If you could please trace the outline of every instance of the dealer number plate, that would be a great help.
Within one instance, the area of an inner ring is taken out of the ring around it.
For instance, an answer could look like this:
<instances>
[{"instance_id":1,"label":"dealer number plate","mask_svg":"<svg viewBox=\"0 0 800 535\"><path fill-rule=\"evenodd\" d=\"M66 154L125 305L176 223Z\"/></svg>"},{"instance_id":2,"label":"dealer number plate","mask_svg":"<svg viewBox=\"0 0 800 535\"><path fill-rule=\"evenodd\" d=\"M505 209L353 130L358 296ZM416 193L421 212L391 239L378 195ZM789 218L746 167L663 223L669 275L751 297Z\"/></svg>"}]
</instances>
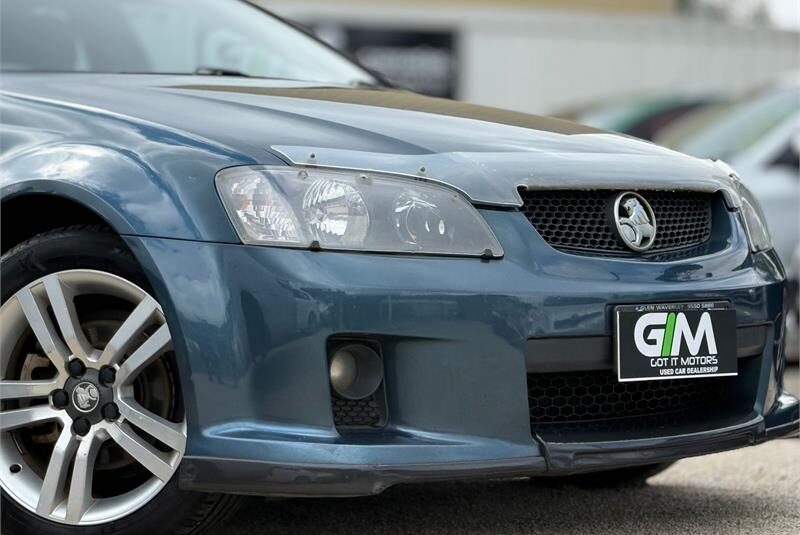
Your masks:
<instances>
[{"instance_id":1,"label":"dealer number plate","mask_svg":"<svg viewBox=\"0 0 800 535\"><path fill-rule=\"evenodd\" d=\"M696 303L629 305L615 307L615 339L616 367L618 378L620 382L699 377L737 376L736 334L736 314L727 302L701 302Z\"/></svg>"}]
</instances>

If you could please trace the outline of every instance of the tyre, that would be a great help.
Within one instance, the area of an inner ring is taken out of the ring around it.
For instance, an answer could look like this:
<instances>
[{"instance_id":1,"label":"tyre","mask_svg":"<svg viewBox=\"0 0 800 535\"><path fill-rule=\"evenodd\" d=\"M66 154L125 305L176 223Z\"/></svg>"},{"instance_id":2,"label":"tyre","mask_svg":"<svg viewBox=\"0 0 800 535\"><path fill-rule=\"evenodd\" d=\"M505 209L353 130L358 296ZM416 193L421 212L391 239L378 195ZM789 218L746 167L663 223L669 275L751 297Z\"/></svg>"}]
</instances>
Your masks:
<instances>
[{"instance_id":1,"label":"tyre","mask_svg":"<svg viewBox=\"0 0 800 535\"><path fill-rule=\"evenodd\" d=\"M143 533L201 533L233 510L238 498L187 492L178 489L176 473L186 447L186 421L171 336L162 311L132 254L118 237L102 227L80 226L47 231L13 248L0 258L2 304L0 311L0 486L2 490L2 523L4 535Z\"/></svg>"},{"instance_id":2,"label":"tyre","mask_svg":"<svg viewBox=\"0 0 800 535\"><path fill-rule=\"evenodd\" d=\"M547 478L536 478L535 481L558 486L574 486L586 488L617 488L643 486L649 478L658 474L670 467L674 462L663 463L622 468L597 472L567 476Z\"/></svg>"}]
</instances>

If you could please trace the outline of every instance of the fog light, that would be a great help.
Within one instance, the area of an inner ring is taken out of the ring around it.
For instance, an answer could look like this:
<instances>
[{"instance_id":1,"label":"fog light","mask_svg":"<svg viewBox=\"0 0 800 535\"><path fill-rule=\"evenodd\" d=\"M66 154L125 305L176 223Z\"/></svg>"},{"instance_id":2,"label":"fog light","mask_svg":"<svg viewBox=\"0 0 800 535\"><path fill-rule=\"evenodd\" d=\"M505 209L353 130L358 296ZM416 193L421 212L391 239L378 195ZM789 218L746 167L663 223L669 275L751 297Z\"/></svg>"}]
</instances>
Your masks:
<instances>
[{"instance_id":1,"label":"fog light","mask_svg":"<svg viewBox=\"0 0 800 535\"><path fill-rule=\"evenodd\" d=\"M375 351L367 346L359 344L352 344L338 348L331 358L329 369L331 385L335 392L341 397L354 400L366 398L375 393L381 384L383 377L383 370L381 358Z\"/></svg>"}]
</instances>

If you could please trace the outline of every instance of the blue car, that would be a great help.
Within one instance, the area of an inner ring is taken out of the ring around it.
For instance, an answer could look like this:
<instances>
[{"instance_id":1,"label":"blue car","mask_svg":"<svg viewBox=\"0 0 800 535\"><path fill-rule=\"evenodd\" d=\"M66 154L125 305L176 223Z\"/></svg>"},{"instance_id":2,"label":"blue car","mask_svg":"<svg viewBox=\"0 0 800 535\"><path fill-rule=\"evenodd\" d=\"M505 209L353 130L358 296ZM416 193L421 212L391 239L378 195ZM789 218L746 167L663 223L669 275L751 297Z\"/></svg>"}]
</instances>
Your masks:
<instances>
[{"instance_id":1,"label":"blue car","mask_svg":"<svg viewBox=\"0 0 800 535\"><path fill-rule=\"evenodd\" d=\"M4 534L199 533L234 511L239 495L294 497L372 496L395 484L460 478L559 477L582 483L618 485L642 480L681 458L756 444L798 431L798 400L783 390L785 270L772 249L762 210L732 169L722 162L697 159L635 139L557 120L417 95L397 88L286 22L239 0L4 0L1 5L0 180L2 231L0 334L0 479Z\"/></svg>"}]
</instances>

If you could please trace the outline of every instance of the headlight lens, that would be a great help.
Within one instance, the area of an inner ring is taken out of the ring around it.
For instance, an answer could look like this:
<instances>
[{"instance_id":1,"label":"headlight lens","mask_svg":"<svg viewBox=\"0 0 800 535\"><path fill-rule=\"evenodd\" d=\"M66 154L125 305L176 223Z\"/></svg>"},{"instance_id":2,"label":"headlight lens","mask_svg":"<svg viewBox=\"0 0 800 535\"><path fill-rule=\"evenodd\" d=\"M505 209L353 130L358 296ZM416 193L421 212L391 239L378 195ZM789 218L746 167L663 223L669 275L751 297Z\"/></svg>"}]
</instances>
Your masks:
<instances>
[{"instance_id":1,"label":"headlight lens","mask_svg":"<svg viewBox=\"0 0 800 535\"><path fill-rule=\"evenodd\" d=\"M772 247L771 237L760 205L746 186L739 181L738 186L741 202L741 216L750 245L752 252L759 252L767 250Z\"/></svg>"},{"instance_id":2,"label":"headlight lens","mask_svg":"<svg viewBox=\"0 0 800 535\"><path fill-rule=\"evenodd\" d=\"M347 171L258 166L229 168L217 173L216 184L223 203L241 240L249 244L365 251L499 257L504 252L488 225L475 208L459 193L446 187L422 181Z\"/></svg>"}]
</instances>

